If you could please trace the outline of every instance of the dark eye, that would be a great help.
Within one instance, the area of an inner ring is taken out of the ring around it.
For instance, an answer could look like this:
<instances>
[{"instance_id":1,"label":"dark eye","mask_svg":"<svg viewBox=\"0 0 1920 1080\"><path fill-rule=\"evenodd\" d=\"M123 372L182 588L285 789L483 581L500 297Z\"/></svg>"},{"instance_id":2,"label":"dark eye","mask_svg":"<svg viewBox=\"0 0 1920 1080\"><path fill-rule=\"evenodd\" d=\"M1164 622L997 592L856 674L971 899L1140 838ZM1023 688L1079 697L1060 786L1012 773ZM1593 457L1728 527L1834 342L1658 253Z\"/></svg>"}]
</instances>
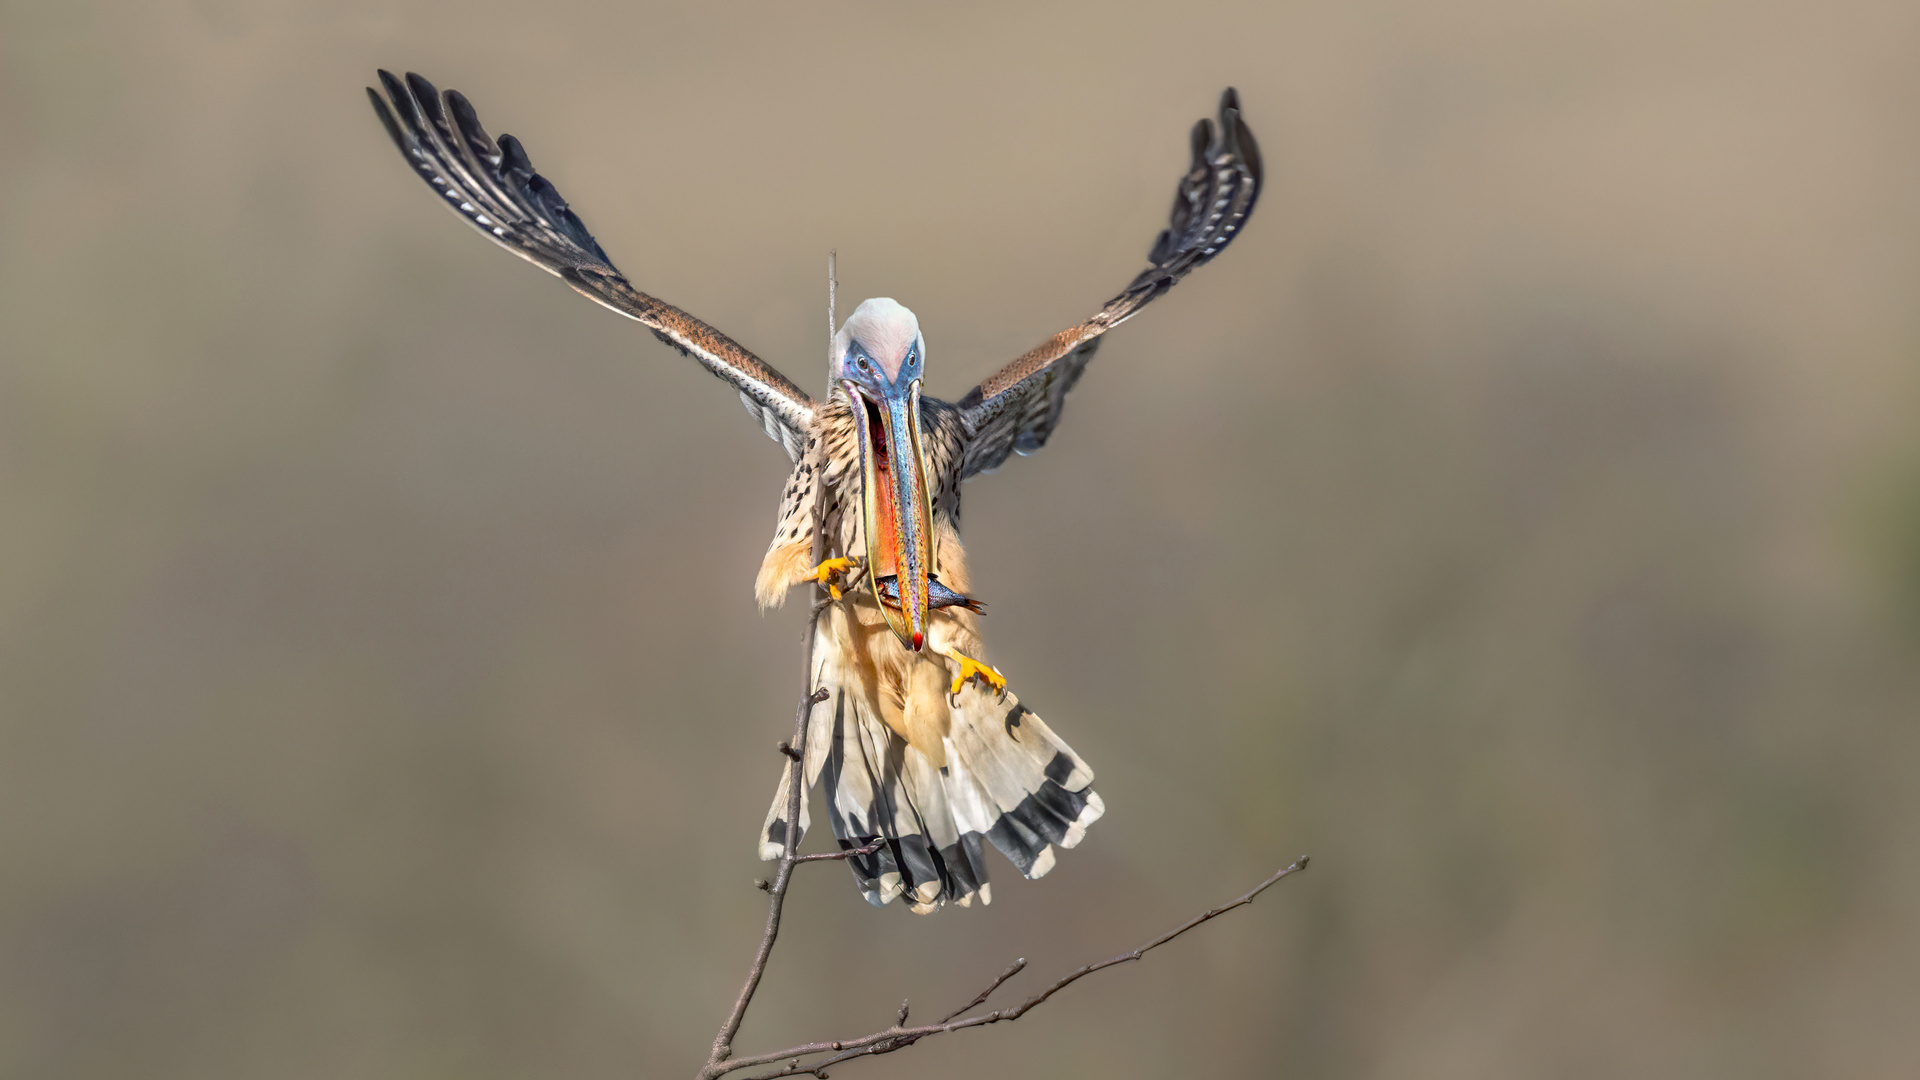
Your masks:
<instances>
[{"instance_id":1,"label":"dark eye","mask_svg":"<svg viewBox=\"0 0 1920 1080\"><path fill-rule=\"evenodd\" d=\"M867 358L863 356L857 357L858 366L863 370L869 370L869 364Z\"/></svg>"}]
</instances>

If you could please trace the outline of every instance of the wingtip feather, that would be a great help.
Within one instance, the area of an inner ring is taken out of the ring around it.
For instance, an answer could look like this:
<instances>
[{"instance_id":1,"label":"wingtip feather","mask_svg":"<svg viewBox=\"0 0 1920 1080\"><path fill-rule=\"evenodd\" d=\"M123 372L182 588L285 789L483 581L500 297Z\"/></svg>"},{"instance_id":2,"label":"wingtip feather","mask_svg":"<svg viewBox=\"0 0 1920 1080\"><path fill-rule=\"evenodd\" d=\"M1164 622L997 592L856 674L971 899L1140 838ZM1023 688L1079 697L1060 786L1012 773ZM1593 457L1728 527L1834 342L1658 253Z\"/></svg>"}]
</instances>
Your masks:
<instances>
[{"instance_id":1,"label":"wingtip feather","mask_svg":"<svg viewBox=\"0 0 1920 1080\"><path fill-rule=\"evenodd\" d=\"M374 110L382 125L395 145L405 151L405 136L396 117L386 101L378 91L371 87L367 87L366 91Z\"/></svg>"},{"instance_id":2,"label":"wingtip feather","mask_svg":"<svg viewBox=\"0 0 1920 1080\"><path fill-rule=\"evenodd\" d=\"M1192 166L1198 168L1205 166L1208 153L1214 139L1214 128L1211 120L1204 118L1196 122L1190 134L1190 139Z\"/></svg>"},{"instance_id":3,"label":"wingtip feather","mask_svg":"<svg viewBox=\"0 0 1920 1080\"><path fill-rule=\"evenodd\" d=\"M440 96L438 90L429 80L414 72L408 72L405 76L405 81L408 91L426 115L437 117L440 106Z\"/></svg>"},{"instance_id":4,"label":"wingtip feather","mask_svg":"<svg viewBox=\"0 0 1920 1080\"><path fill-rule=\"evenodd\" d=\"M447 90L442 98L455 128L466 143L469 151L478 161L487 162L490 166L500 158L500 152L480 122L476 111L468 99L456 90Z\"/></svg>"},{"instance_id":5,"label":"wingtip feather","mask_svg":"<svg viewBox=\"0 0 1920 1080\"><path fill-rule=\"evenodd\" d=\"M1244 110L1234 87L1228 87L1223 94L1220 113L1220 123L1226 144L1225 149L1245 162L1252 177L1257 184L1263 181L1263 165L1258 145L1250 128L1245 121Z\"/></svg>"}]
</instances>

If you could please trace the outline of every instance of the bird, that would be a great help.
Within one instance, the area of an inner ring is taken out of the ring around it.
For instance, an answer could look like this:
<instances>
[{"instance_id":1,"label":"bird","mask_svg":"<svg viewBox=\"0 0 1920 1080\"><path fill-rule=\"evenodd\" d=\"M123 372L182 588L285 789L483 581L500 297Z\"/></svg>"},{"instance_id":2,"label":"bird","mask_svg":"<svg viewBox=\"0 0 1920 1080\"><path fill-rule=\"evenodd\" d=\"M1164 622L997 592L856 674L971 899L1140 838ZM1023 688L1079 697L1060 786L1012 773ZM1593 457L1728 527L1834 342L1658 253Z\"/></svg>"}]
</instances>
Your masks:
<instances>
[{"instance_id":1,"label":"bird","mask_svg":"<svg viewBox=\"0 0 1920 1080\"><path fill-rule=\"evenodd\" d=\"M929 353L915 313L892 298L867 298L847 318L833 338L827 395L819 400L720 331L632 285L513 135L488 136L468 98L410 73L401 79L382 69L368 97L404 159L456 214L493 242L560 278L579 293L641 324L736 388L748 412L793 461L774 532L754 584L761 610L778 606L796 585L821 595L811 643L816 712L800 754L806 791L820 786L833 831L864 898L878 907L899 899L916 914L992 900L984 849L990 843L1030 880L1053 869L1056 849L1073 849L1105 810L1086 762L1012 692L1001 670L987 663L959 527L961 483L1044 446L1105 335L1225 248L1244 230L1261 189L1263 162L1234 88L1221 94L1216 119L1202 119L1191 129L1189 166L1178 182L1170 220L1151 245L1146 268L1092 316L1050 337L951 403L922 392ZM762 859L777 859L784 850L791 769L783 768L758 842ZM808 801L801 799L800 830L810 827Z\"/></svg>"}]
</instances>

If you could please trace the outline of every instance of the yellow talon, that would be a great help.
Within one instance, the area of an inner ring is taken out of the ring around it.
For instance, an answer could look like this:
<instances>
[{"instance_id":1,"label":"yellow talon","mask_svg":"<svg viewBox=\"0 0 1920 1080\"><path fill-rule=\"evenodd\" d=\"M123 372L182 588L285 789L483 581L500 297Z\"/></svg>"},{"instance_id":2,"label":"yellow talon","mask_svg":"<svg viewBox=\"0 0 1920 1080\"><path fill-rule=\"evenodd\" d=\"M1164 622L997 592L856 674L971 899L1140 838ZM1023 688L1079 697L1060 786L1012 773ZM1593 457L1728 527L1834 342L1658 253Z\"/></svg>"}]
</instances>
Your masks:
<instances>
[{"instance_id":1,"label":"yellow talon","mask_svg":"<svg viewBox=\"0 0 1920 1080\"><path fill-rule=\"evenodd\" d=\"M951 684L950 695L957 695L963 686L968 680L977 676L997 693L1003 693L1007 685L1006 679L994 668L965 655L956 650L948 650L947 655L959 665L959 670Z\"/></svg>"},{"instance_id":2,"label":"yellow talon","mask_svg":"<svg viewBox=\"0 0 1920 1080\"><path fill-rule=\"evenodd\" d=\"M811 579L827 587L833 600L837 601L842 598L842 589L832 580L835 575L843 573L855 565L852 558L837 557L824 560L815 569Z\"/></svg>"}]
</instances>

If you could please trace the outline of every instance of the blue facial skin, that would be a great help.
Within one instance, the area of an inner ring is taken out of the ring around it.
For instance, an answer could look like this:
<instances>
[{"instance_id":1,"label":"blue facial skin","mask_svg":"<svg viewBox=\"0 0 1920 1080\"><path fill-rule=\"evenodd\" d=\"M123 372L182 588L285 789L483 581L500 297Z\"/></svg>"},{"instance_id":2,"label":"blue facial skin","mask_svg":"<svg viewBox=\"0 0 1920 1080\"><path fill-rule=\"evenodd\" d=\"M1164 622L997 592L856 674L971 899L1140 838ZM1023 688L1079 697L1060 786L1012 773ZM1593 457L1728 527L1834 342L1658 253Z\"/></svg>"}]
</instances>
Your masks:
<instances>
[{"instance_id":1,"label":"blue facial skin","mask_svg":"<svg viewBox=\"0 0 1920 1080\"><path fill-rule=\"evenodd\" d=\"M903 644L917 653L923 647L930 610L931 516L920 448L919 393L922 361L916 341L892 378L887 378L881 365L856 342L851 343L842 364L842 383L849 396L865 413L858 440L863 459L863 514L870 566L880 567L883 538L876 534L883 512L880 501L890 502L896 574L896 606L881 605L890 625Z\"/></svg>"}]
</instances>

